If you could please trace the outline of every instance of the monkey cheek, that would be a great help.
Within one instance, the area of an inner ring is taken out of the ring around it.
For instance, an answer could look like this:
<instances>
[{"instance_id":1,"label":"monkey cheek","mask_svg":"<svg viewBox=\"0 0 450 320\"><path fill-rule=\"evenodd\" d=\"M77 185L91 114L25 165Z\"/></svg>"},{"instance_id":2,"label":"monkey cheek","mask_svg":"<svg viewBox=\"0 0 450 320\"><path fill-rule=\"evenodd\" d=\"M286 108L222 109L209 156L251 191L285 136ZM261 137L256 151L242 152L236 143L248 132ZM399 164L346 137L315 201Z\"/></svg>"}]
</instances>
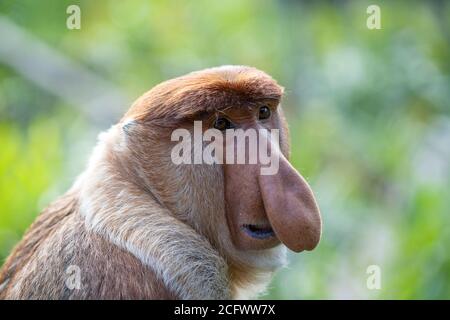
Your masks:
<instances>
[{"instance_id":1,"label":"monkey cheek","mask_svg":"<svg viewBox=\"0 0 450 320\"><path fill-rule=\"evenodd\" d=\"M225 166L224 172L225 184L225 193L226 215L228 226L233 244L238 250L260 250L269 249L280 244L280 242L275 235L266 214L258 184L259 165L246 165L234 164Z\"/></svg>"}]
</instances>

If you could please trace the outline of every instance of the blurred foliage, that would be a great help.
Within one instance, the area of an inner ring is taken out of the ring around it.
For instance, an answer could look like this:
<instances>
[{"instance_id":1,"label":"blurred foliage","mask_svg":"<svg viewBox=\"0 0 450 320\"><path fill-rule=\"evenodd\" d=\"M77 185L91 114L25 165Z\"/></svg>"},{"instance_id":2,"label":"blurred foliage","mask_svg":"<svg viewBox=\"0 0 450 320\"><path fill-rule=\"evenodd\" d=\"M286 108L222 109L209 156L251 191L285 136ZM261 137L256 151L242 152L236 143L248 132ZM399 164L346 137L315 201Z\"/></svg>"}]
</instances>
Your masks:
<instances>
[{"instance_id":1,"label":"blurred foliage","mask_svg":"<svg viewBox=\"0 0 450 320\"><path fill-rule=\"evenodd\" d=\"M205 1L40 1L2 0L0 4L0 12L39 39L122 89L130 101L158 82L190 71L221 64L248 64L267 71L286 87L285 107L291 128L292 162L314 187L324 218L323 240L315 251L291 256L290 266L278 272L265 298L297 299L302 298L450 298L450 195L450 3L442 1L263 1L257 0ZM99 130L79 109L49 94L19 75L4 63L0 65L0 259L4 259L11 248L41 209L69 187L83 167ZM369 30L366 26L366 6L375 3L381 6L382 30ZM65 26L68 4L79 4L82 14L82 30L68 30ZM368 290L366 286L368 265L379 265L382 272L382 290Z\"/></svg>"}]
</instances>

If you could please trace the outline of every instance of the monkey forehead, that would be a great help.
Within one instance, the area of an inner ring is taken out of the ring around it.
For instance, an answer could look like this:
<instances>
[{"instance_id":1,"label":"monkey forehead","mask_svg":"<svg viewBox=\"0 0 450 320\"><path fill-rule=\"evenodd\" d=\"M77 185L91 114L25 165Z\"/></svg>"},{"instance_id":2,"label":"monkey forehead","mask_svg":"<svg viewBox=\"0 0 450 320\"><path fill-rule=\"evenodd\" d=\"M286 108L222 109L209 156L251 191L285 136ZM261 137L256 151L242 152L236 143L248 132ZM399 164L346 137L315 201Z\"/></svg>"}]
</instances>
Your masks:
<instances>
[{"instance_id":1,"label":"monkey forehead","mask_svg":"<svg viewBox=\"0 0 450 320\"><path fill-rule=\"evenodd\" d=\"M238 108L245 107L267 101L278 103L282 97L284 89L269 75L255 68L246 66L222 66L193 72L183 76L166 81L156 86L136 100L124 117L140 120L162 119L167 120L188 120L193 119L199 114L220 111L232 107Z\"/></svg>"}]
</instances>

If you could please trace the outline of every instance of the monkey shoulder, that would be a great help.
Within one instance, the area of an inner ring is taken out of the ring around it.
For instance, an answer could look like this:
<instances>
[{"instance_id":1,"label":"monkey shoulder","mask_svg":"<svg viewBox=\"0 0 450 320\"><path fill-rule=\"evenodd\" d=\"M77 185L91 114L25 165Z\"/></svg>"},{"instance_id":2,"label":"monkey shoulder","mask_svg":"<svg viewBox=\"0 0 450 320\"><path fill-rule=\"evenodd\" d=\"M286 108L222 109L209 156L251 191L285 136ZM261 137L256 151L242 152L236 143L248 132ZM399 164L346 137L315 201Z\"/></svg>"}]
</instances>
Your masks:
<instances>
[{"instance_id":1,"label":"monkey shoulder","mask_svg":"<svg viewBox=\"0 0 450 320\"><path fill-rule=\"evenodd\" d=\"M22 240L15 248L0 271L0 298L5 299L172 299L176 298L155 275L154 271L142 264L138 259L128 252L118 247L94 232L87 230L84 221L79 212L78 207L77 195L73 193L68 193L53 203L42 212L28 230Z\"/></svg>"}]
</instances>

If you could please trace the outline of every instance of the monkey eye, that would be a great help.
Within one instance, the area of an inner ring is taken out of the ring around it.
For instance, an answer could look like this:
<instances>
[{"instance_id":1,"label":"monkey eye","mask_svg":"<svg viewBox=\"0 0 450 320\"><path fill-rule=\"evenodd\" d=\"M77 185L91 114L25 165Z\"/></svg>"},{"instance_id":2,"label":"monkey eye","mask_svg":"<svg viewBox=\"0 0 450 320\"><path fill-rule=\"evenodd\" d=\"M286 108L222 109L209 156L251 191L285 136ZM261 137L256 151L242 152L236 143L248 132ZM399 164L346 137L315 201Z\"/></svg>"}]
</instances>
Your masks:
<instances>
[{"instance_id":1,"label":"monkey eye","mask_svg":"<svg viewBox=\"0 0 450 320\"><path fill-rule=\"evenodd\" d=\"M271 112L270 108L266 106L262 106L259 110L259 118L260 120L267 119L271 116Z\"/></svg>"},{"instance_id":2,"label":"monkey eye","mask_svg":"<svg viewBox=\"0 0 450 320\"><path fill-rule=\"evenodd\" d=\"M215 120L214 124L214 128L220 130L220 131L224 131L224 130L233 128L233 126L231 122L228 119L224 118L219 118Z\"/></svg>"}]
</instances>

